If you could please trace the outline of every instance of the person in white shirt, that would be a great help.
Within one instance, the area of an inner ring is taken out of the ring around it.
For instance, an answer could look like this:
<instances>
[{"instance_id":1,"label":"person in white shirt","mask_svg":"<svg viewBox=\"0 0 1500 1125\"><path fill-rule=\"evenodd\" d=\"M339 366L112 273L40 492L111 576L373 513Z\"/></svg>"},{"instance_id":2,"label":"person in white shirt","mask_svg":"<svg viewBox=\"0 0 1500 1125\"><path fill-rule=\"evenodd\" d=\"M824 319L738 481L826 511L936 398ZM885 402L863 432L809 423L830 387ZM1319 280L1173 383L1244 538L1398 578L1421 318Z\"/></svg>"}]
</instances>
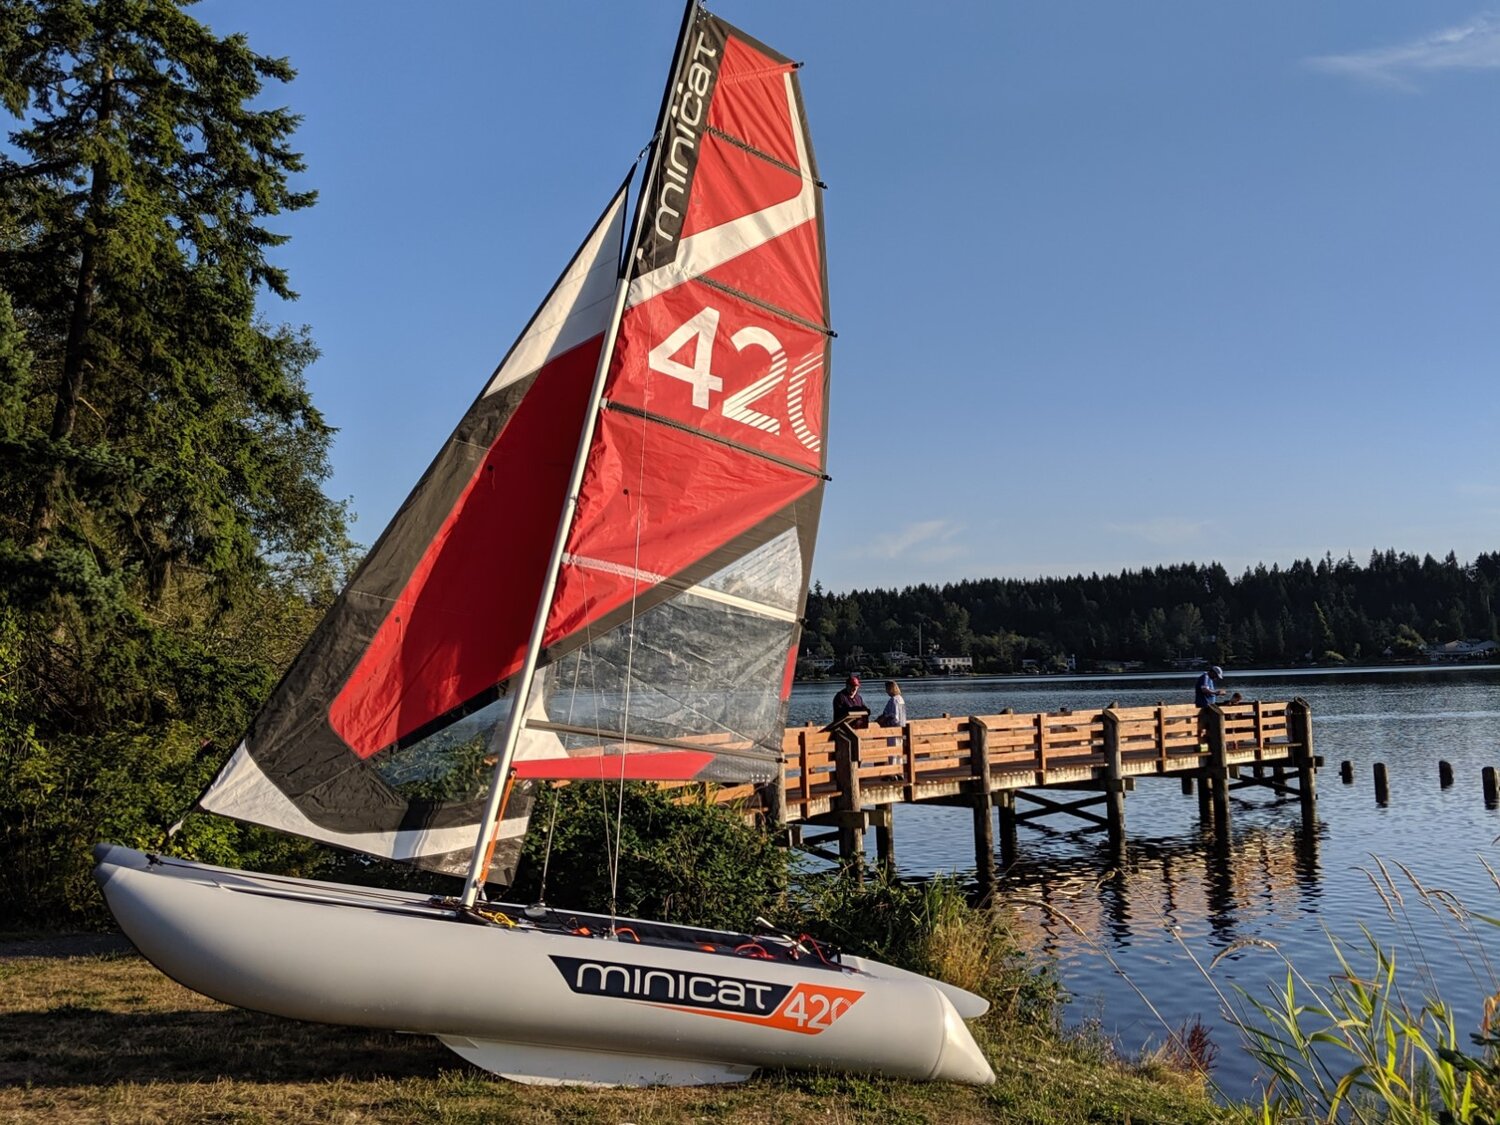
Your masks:
<instances>
[{"instance_id":1,"label":"person in white shirt","mask_svg":"<svg viewBox=\"0 0 1500 1125\"><path fill-rule=\"evenodd\" d=\"M897 727L904 726L907 722L907 714L906 705L899 686L895 680L889 680L884 683L888 698L884 709L877 720L878 725L885 727Z\"/></svg>"}]
</instances>

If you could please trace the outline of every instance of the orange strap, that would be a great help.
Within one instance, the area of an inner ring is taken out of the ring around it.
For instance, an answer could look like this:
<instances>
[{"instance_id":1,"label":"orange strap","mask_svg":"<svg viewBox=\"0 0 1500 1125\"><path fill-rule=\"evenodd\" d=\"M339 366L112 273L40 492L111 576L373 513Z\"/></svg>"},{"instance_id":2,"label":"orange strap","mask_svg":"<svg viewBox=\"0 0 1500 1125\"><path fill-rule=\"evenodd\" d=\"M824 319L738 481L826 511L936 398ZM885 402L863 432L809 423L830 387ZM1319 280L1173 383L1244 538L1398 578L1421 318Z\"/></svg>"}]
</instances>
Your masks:
<instances>
[{"instance_id":1,"label":"orange strap","mask_svg":"<svg viewBox=\"0 0 1500 1125\"><path fill-rule=\"evenodd\" d=\"M505 813L514 783L513 775L507 781L503 793L499 811L492 834L486 849L483 868L483 873L487 875L490 867L494 851L497 845Z\"/></svg>"}]
</instances>

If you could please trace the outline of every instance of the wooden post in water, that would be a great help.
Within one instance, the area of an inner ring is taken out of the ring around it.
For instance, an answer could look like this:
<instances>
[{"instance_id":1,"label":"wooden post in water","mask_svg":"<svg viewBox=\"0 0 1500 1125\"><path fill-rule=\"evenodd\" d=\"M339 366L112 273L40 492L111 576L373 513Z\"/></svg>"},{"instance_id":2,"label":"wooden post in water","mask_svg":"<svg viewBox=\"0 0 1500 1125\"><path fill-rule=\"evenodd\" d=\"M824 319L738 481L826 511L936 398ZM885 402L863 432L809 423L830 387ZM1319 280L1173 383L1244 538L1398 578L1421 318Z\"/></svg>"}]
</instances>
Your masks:
<instances>
[{"instance_id":1,"label":"wooden post in water","mask_svg":"<svg viewBox=\"0 0 1500 1125\"><path fill-rule=\"evenodd\" d=\"M1341 780L1345 785L1353 784L1354 780L1354 772L1353 763L1348 760L1343 760L1340 765L1340 774Z\"/></svg>"},{"instance_id":2,"label":"wooden post in water","mask_svg":"<svg viewBox=\"0 0 1500 1125\"><path fill-rule=\"evenodd\" d=\"M894 804L888 803L876 807L872 818L873 822L878 863L888 870L894 870L895 863L894 850Z\"/></svg>"},{"instance_id":3,"label":"wooden post in water","mask_svg":"<svg viewBox=\"0 0 1500 1125\"><path fill-rule=\"evenodd\" d=\"M1288 734L1295 746L1293 757L1298 776L1299 797L1304 824L1311 825L1315 819L1316 797L1316 759L1314 751L1310 707L1305 699L1299 697L1289 702L1287 710ZM1278 782L1282 779L1283 770L1279 765L1276 770Z\"/></svg>"},{"instance_id":4,"label":"wooden post in water","mask_svg":"<svg viewBox=\"0 0 1500 1125\"><path fill-rule=\"evenodd\" d=\"M1385 806L1389 800L1389 793L1387 769L1385 764L1377 761L1374 765L1374 784L1377 803Z\"/></svg>"},{"instance_id":5,"label":"wooden post in water","mask_svg":"<svg viewBox=\"0 0 1500 1125\"><path fill-rule=\"evenodd\" d=\"M1125 848L1125 798L1119 739L1119 719L1115 709L1109 708L1102 712L1105 771L1104 776L1109 843L1112 853L1117 857L1123 855Z\"/></svg>"},{"instance_id":6,"label":"wooden post in water","mask_svg":"<svg viewBox=\"0 0 1500 1125\"><path fill-rule=\"evenodd\" d=\"M993 805L992 786L987 741L987 725L978 717L970 716L967 720L969 732L972 800L975 858L979 894L981 899L989 899L993 894L996 883L992 810Z\"/></svg>"},{"instance_id":7,"label":"wooden post in water","mask_svg":"<svg viewBox=\"0 0 1500 1125\"><path fill-rule=\"evenodd\" d=\"M1227 841L1229 837L1229 769L1227 759L1227 740L1225 715L1217 706L1211 705L1203 709L1209 747L1210 765L1206 773L1206 780L1210 783L1214 828L1221 841Z\"/></svg>"},{"instance_id":8,"label":"wooden post in water","mask_svg":"<svg viewBox=\"0 0 1500 1125\"><path fill-rule=\"evenodd\" d=\"M1497 772L1494 766L1485 766L1482 771L1482 780L1485 804L1487 808L1494 809L1500 802L1500 783L1497 783Z\"/></svg>"},{"instance_id":9,"label":"wooden post in water","mask_svg":"<svg viewBox=\"0 0 1500 1125\"><path fill-rule=\"evenodd\" d=\"M1438 764L1439 770L1440 787L1444 789L1451 787L1454 781L1453 768L1450 762L1440 760Z\"/></svg>"},{"instance_id":10,"label":"wooden post in water","mask_svg":"<svg viewBox=\"0 0 1500 1125\"><path fill-rule=\"evenodd\" d=\"M1007 869L1013 866L1018 858L1018 846L1015 791L1008 789L1002 789L994 797L998 812L1000 832L1000 854L1002 867Z\"/></svg>"},{"instance_id":11,"label":"wooden post in water","mask_svg":"<svg viewBox=\"0 0 1500 1125\"><path fill-rule=\"evenodd\" d=\"M1190 796L1194 794L1194 780L1191 775L1185 774L1180 777L1181 790L1182 794Z\"/></svg>"},{"instance_id":12,"label":"wooden post in water","mask_svg":"<svg viewBox=\"0 0 1500 1125\"><path fill-rule=\"evenodd\" d=\"M835 802L839 835L839 854L842 862L853 867L856 873L862 877L863 863L863 840L860 785L858 770L858 752L859 742L857 732L842 726L834 731L835 755L835 778L839 792Z\"/></svg>"}]
</instances>

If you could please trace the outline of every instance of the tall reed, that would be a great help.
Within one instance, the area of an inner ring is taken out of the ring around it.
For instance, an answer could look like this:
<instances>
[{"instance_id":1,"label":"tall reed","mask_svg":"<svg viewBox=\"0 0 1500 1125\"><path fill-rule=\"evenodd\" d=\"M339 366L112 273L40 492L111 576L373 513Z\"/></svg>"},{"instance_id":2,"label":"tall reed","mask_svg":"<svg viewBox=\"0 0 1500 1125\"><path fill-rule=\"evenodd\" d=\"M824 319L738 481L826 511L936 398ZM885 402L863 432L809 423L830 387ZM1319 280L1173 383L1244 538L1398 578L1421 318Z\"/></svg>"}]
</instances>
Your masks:
<instances>
[{"instance_id":1,"label":"tall reed","mask_svg":"<svg viewBox=\"0 0 1500 1125\"><path fill-rule=\"evenodd\" d=\"M1264 1122L1352 1122L1388 1125L1493 1125L1500 1120L1500 984L1490 950L1500 929L1500 919L1472 911L1448 891L1426 887L1411 871L1398 863L1399 879L1377 858L1374 871L1367 871L1373 890L1401 938L1382 942L1362 923L1357 941L1327 933L1339 970L1324 983L1310 981L1274 943L1262 940L1239 942L1220 953L1207 969L1193 960L1212 983L1211 969L1226 956L1252 946L1271 950L1285 965L1284 979L1268 998L1258 998L1237 987L1239 1004L1218 992L1244 1044L1269 1077L1257 1115ZM1451 1005L1438 994L1429 945L1419 942L1410 911L1423 908L1437 916L1446 937L1440 952L1446 964L1459 957L1467 967L1478 995L1484 996L1479 1030L1465 1035L1459 1028ZM1500 889L1494 870L1485 864L1492 881Z\"/></svg>"}]
</instances>

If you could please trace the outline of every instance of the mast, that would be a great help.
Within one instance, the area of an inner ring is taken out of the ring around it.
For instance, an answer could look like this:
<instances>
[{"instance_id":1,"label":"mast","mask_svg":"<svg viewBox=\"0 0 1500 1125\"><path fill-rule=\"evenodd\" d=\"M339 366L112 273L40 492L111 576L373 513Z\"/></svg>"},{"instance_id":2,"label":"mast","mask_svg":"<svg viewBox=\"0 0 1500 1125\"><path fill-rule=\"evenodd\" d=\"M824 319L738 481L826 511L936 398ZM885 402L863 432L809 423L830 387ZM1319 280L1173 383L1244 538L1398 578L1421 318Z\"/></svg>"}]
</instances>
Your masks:
<instances>
[{"instance_id":1,"label":"mast","mask_svg":"<svg viewBox=\"0 0 1500 1125\"><path fill-rule=\"evenodd\" d=\"M640 197L620 268L612 312L598 361L577 448L523 663L516 675L511 707L500 741L488 796L461 898L463 908L473 907L488 869L489 842L501 812L529 698L540 657L544 634L566 547L578 505L582 483L629 290L634 261L647 211ZM684 15L651 146L649 159L641 183L641 193L652 182L661 154L674 83L679 75L700 0L686 0Z\"/></svg>"}]
</instances>

